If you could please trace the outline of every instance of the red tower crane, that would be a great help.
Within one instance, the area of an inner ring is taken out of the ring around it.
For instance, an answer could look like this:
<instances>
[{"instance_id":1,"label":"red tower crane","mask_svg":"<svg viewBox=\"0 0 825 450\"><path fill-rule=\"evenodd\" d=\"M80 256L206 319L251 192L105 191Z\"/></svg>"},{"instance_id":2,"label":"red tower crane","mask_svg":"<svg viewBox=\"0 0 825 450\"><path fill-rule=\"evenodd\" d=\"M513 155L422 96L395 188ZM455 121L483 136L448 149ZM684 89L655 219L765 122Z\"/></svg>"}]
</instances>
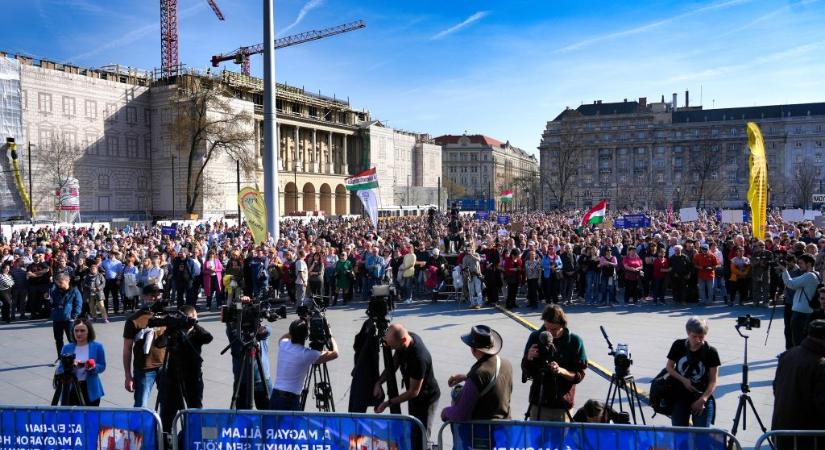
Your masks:
<instances>
[{"instance_id":1,"label":"red tower crane","mask_svg":"<svg viewBox=\"0 0 825 450\"><path fill-rule=\"evenodd\" d=\"M316 40L360 29L366 27L366 23L362 20L357 21L319 30L314 30L278 39L275 40L275 48L278 49ZM264 43L251 46L241 47L231 52L216 55L211 58L212 67L218 67L220 63L231 60L238 64L242 64L242 74L250 75L250 64L249 60L251 55L263 53L264 49Z\"/></svg>"},{"instance_id":2,"label":"red tower crane","mask_svg":"<svg viewBox=\"0 0 825 450\"><path fill-rule=\"evenodd\" d=\"M160 24L161 46L161 77L165 78L171 76L176 72L179 65L178 30L177 12L178 0L160 0ZM214 0L206 0L219 20L224 21L224 16Z\"/></svg>"}]
</instances>

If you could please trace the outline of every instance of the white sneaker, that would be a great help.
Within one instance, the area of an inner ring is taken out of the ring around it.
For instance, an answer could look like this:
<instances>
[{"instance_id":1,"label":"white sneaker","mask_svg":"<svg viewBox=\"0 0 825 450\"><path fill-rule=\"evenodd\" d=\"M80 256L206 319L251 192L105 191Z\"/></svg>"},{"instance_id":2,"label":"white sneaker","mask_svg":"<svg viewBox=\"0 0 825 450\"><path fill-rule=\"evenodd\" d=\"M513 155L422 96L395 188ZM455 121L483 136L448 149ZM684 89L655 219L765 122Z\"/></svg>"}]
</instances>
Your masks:
<instances>
[{"instance_id":1,"label":"white sneaker","mask_svg":"<svg viewBox=\"0 0 825 450\"><path fill-rule=\"evenodd\" d=\"M408 299L403 302L406 304L410 304L412 303L412 299Z\"/></svg>"}]
</instances>

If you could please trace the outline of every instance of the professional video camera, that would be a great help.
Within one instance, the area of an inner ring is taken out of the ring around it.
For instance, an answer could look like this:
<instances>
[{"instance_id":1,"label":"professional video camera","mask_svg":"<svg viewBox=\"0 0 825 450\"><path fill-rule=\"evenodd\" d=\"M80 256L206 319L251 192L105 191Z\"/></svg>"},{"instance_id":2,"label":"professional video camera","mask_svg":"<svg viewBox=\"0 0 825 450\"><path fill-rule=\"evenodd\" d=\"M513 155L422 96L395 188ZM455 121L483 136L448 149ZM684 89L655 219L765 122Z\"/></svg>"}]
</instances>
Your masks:
<instances>
[{"instance_id":1,"label":"professional video camera","mask_svg":"<svg viewBox=\"0 0 825 450\"><path fill-rule=\"evenodd\" d=\"M314 350L321 351L332 348L330 340L331 336L328 322L325 315L325 309L321 307L313 300L310 305L302 305L297 308L297 313L299 317L307 322L309 330L309 347Z\"/></svg>"},{"instance_id":2,"label":"professional video camera","mask_svg":"<svg viewBox=\"0 0 825 450\"><path fill-rule=\"evenodd\" d=\"M612 344L608 337L604 328L600 326L601 331L608 345L609 351L607 354L614 357L614 366L616 375L622 378L628 376L630 372L630 368L633 363L629 350L629 346L627 344L617 343L615 351Z\"/></svg>"},{"instance_id":3,"label":"professional video camera","mask_svg":"<svg viewBox=\"0 0 825 450\"><path fill-rule=\"evenodd\" d=\"M168 307L158 312L148 320L147 326L151 328L156 327L165 327L171 332L181 330L187 330L193 326L198 322L196 318L192 318L181 312L176 307Z\"/></svg>"},{"instance_id":4,"label":"professional video camera","mask_svg":"<svg viewBox=\"0 0 825 450\"><path fill-rule=\"evenodd\" d=\"M646 424L641 401L635 381L635 377L629 372L633 362L628 344L617 343L615 350L603 326L599 326L609 350L608 355L613 356L614 360L614 372L610 378L610 384L606 398L605 405L612 409L615 404L617 395L619 402L619 412L623 413L622 400L623 395L628 400L630 411L630 417L635 425L637 421L636 411L638 411L642 424Z\"/></svg>"},{"instance_id":5,"label":"professional video camera","mask_svg":"<svg viewBox=\"0 0 825 450\"><path fill-rule=\"evenodd\" d=\"M221 322L228 324L240 324L241 329L247 331L256 331L263 320L273 322L279 319L287 318L286 306L274 307L270 302L251 302L247 303L237 302L232 305L225 305L221 307Z\"/></svg>"},{"instance_id":6,"label":"professional video camera","mask_svg":"<svg viewBox=\"0 0 825 450\"><path fill-rule=\"evenodd\" d=\"M737 317L737 323L736 327L738 328L743 327L747 330L751 330L753 328L761 328L761 319L752 317L749 313L748 315L744 316Z\"/></svg>"},{"instance_id":7,"label":"professional video camera","mask_svg":"<svg viewBox=\"0 0 825 450\"><path fill-rule=\"evenodd\" d=\"M61 354L59 358L60 363L62 368L62 372L65 374L69 374L73 373L76 363L75 365L76 358L76 354L72 353L70 354Z\"/></svg>"}]
</instances>

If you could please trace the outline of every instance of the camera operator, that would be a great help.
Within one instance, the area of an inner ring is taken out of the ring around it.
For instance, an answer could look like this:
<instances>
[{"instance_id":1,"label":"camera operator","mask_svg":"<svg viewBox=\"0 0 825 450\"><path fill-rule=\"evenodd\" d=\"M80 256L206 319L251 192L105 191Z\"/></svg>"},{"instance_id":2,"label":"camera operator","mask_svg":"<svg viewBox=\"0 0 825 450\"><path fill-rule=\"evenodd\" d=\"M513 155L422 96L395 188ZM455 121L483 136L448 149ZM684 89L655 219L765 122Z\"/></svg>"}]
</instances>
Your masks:
<instances>
[{"instance_id":1,"label":"camera operator","mask_svg":"<svg viewBox=\"0 0 825 450\"><path fill-rule=\"evenodd\" d=\"M812 270L815 263L814 257L804 254L797 258L797 267L802 273L795 277L791 277L786 267L783 266L782 278L786 288L794 290L791 318L791 333L794 346L801 344L805 336L805 331L813 310L809 304L810 300L814 297L819 281L819 276Z\"/></svg>"},{"instance_id":2,"label":"camera operator","mask_svg":"<svg viewBox=\"0 0 825 450\"><path fill-rule=\"evenodd\" d=\"M78 387L83 396L85 406L99 406L100 400L104 394L99 375L105 371L106 365L106 359L103 345L97 342L95 332L90 320L78 318L73 323L74 342L67 343L61 350L61 356L73 355L73 375L78 383ZM66 398L67 402L62 406L81 406L78 396L74 393ZM56 375L64 374L66 369L62 364L57 366Z\"/></svg>"},{"instance_id":3,"label":"camera operator","mask_svg":"<svg viewBox=\"0 0 825 450\"><path fill-rule=\"evenodd\" d=\"M570 421L570 409L574 406L576 385L583 380L587 366L587 358L582 339L568 330L566 315L559 305L548 305L542 314L543 326L529 335L522 361L523 380L532 379L529 397L529 416L531 420L566 422ZM541 341L552 336L548 344Z\"/></svg>"},{"instance_id":4,"label":"camera operator","mask_svg":"<svg viewBox=\"0 0 825 450\"><path fill-rule=\"evenodd\" d=\"M431 355L420 336L407 330L403 325L396 323L389 326L384 337L386 344L395 351L393 359L395 368L400 368L402 376L402 381L407 390L397 397L388 399L375 408L375 413L381 413L392 404L398 404L409 401L408 410L409 415L418 418L425 427L427 442L430 436L436 409L440 395L440 391L434 373ZM373 397L383 397L383 390L381 386L391 375L385 370L379 378L373 388ZM421 442L422 438L416 428L413 434L413 443Z\"/></svg>"},{"instance_id":5,"label":"camera operator","mask_svg":"<svg viewBox=\"0 0 825 450\"><path fill-rule=\"evenodd\" d=\"M164 293L156 284L149 284L143 288L143 307L130 316L125 322L123 335L124 339L122 357L125 375L125 390L134 393L134 407L147 407L158 371L163 362L166 350L157 345L157 338L161 337L166 331L165 327L148 328L148 322L154 315L159 301Z\"/></svg>"},{"instance_id":6,"label":"camera operator","mask_svg":"<svg viewBox=\"0 0 825 450\"><path fill-rule=\"evenodd\" d=\"M270 409L280 411L300 411L300 397L307 374L313 364L323 364L338 358L338 345L334 338L330 336L331 349L322 351L311 349L304 346L309 334L309 325L308 320L298 319L290 323L289 332L279 339L279 348L275 384L270 401Z\"/></svg>"},{"instance_id":7,"label":"camera operator","mask_svg":"<svg viewBox=\"0 0 825 450\"><path fill-rule=\"evenodd\" d=\"M715 400L713 396L718 380L720 361L717 350L705 341L708 330L707 320L694 316L689 319L686 324L687 339L677 339L672 345L667 356L666 369L671 378L679 382L674 384L672 426L688 426L688 421L692 416L692 423L694 427L708 427L713 423L715 416Z\"/></svg>"},{"instance_id":8,"label":"camera operator","mask_svg":"<svg viewBox=\"0 0 825 450\"><path fill-rule=\"evenodd\" d=\"M202 408L203 393L204 387L202 371L202 361L201 354L202 346L212 342L214 336L196 322L185 331L185 340L179 343L173 358L169 358L168 365L168 376L162 381L165 386L159 386L159 393L162 389L164 401L161 405L160 415L163 426L164 432L170 432L173 420L178 411L184 408L184 399L186 408L191 409ZM192 319L197 320L197 313L195 307L190 305L184 305L179 311ZM179 386L183 391L179 390Z\"/></svg>"},{"instance_id":9,"label":"camera operator","mask_svg":"<svg viewBox=\"0 0 825 450\"><path fill-rule=\"evenodd\" d=\"M75 288L70 286L70 277L65 274L59 274L55 276L55 283L49 292L49 301L51 309L51 319L53 322L53 331L58 359L64 342L63 337L64 333L70 343L73 341L71 333L71 322L80 315L82 307L82 299L79 291Z\"/></svg>"},{"instance_id":10,"label":"camera operator","mask_svg":"<svg viewBox=\"0 0 825 450\"><path fill-rule=\"evenodd\" d=\"M262 367L265 379L262 380L258 369L253 364L253 400L255 408L259 410L269 409L271 384L271 372L269 362L269 339L271 335L271 328L267 324L263 324L258 328L255 338L260 346L260 352ZM247 377L240 378L241 367L243 360L243 343L239 335L239 330L235 323L226 323L226 335L231 344L230 348L235 388L240 383L236 405L237 409L251 409L253 405L248 403ZM243 296L239 299L243 303L251 303L251 297Z\"/></svg>"}]
</instances>

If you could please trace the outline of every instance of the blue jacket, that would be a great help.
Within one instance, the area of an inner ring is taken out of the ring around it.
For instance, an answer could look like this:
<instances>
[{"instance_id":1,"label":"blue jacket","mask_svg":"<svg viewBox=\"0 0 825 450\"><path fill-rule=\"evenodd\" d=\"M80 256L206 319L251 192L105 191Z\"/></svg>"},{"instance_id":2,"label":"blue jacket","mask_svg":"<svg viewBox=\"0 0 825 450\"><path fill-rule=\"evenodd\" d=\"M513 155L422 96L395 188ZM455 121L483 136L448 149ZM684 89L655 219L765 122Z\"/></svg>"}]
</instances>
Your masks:
<instances>
[{"instance_id":1,"label":"blue jacket","mask_svg":"<svg viewBox=\"0 0 825 450\"><path fill-rule=\"evenodd\" d=\"M62 293L55 285L50 289L49 296L49 300L51 308L51 321L72 321L80 315L82 306L82 297L79 291L73 287Z\"/></svg>"},{"instance_id":2,"label":"blue jacket","mask_svg":"<svg viewBox=\"0 0 825 450\"><path fill-rule=\"evenodd\" d=\"M86 379L88 394L88 401L94 401L105 395L99 375L105 371L106 365L105 351L102 345L95 341L89 341L89 358L95 360L95 368L87 372ZM71 354L75 353L76 344L72 343L64 344L61 354ZM58 365L56 373L61 375L62 371L62 366Z\"/></svg>"}]
</instances>

